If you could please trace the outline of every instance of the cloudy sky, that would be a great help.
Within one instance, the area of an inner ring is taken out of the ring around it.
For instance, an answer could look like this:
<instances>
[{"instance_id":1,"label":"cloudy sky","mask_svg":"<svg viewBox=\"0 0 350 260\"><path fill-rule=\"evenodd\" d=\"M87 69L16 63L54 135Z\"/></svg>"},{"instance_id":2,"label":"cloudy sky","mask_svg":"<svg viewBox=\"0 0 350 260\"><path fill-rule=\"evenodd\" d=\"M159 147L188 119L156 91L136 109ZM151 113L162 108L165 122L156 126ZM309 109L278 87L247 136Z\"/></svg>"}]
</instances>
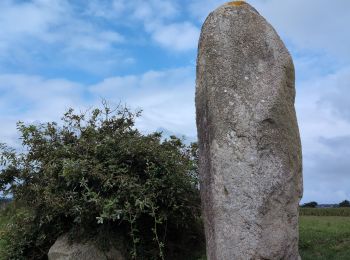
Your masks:
<instances>
[{"instance_id":1,"label":"cloudy sky","mask_svg":"<svg viewBox=\"0 0 350 260\"><path fill-rule=\"evenodd\" d=\"M19 143L15 125L17 121L33 122L58 120L67 108L73 107L79 110L100 104L102 97L116 104L120 102L127 103L131 108L143 108L143 116L138 122L138 127L147 132L159 129L186 136L191 140L196 140L194 97L195 81L195 64L198 38L201 25L209 12L225 2L216 0L0 0L0 141L17 147ZM350 19L350 0L344 0L250 0L251 4L270 21L284 40L294 59L297 79L297 95L296 106L303 145L304 167L304 202L315 200L321 203L333 203L350 198L350 37L349 29Z\"/></svg>"}]
</instances>

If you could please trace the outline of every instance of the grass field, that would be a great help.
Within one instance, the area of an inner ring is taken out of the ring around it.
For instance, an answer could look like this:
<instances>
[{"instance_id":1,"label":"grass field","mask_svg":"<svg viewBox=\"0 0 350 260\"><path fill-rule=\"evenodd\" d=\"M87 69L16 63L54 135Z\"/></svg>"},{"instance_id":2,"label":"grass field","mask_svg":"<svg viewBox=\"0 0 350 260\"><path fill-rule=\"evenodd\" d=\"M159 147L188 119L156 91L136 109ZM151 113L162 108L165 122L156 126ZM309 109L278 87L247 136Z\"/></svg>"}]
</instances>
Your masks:
<instances>
[{"instance_id":1,"label":"grass field","mask_svg":"<svg viewBox=\"0 0 350 260\"><path fill-rule=\"evenodd\" d=\"M300 253L303 260L350 260L350 217L332 216L301 216L300 219L300 244L299 242Z\"/></svg>"},{"instance_id":2,"label":"grass field","mask_svg":"<svg viewBox=\"0 0 350 260\"><path fill-rule=\"evenodd\" d=\"M350 217L338 216L329 216L329 214L346 214L346 216L350 212L350 208L346 209L302 209L300 219L300 244L299 242L300 253L303 260L350 260ZM0 215L0 232L2 232L2 228L7 223L6 218ZM1 248L4 242L0 240L0 255L1 253Z\"/></svg>"},{"instance_id":3,"label":"grass field","mask_svg":"<svg viewBox=\"0 0 350 260\"><path fill-rule=\"evenodd\" d=\"M301 215L299 216L337 216L350 217L350 208L342 207L344 208L300 208L299 214Z\"/></svg>"}]
</instances>

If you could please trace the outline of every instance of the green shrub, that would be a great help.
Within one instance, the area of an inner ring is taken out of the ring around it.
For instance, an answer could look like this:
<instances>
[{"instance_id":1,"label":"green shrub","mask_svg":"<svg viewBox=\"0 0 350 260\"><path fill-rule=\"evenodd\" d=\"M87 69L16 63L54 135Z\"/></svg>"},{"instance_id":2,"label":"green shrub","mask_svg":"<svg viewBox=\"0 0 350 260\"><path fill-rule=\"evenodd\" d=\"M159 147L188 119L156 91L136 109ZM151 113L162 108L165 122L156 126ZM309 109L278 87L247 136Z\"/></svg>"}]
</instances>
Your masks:
<instances>
[{"instance_id":1,"label":"green shrub","mask_svg":"<svg viewBox=\"0 0 350 260\"><path fill-rule=\"evenodd\" d=\"M1 144L1 164L0 185L3 192L13 195L14 200L19 206L4 234L6 259L43 259L58 236L66 232L70 232L72 239L93 238L97 241L104 241L103 246L108 246L117 237L122 237L129 253L130 258L137 259L183 259L191 259L196 252L195 248L203 248L204 239L200 217L200 206L196 162L196 145L186 146L180 139L173 137L164 140L159 132L146 135L139 132L134 125L135 120L141 113L131 113L127 108L110 109L107 105L102 109L95 109L89 113L77 114L71 109L63 116L61 125L54 122L36 125L29 125L19 122L18 127L23 145L23 151L19 153Z\"/></svg>"}]
</instances>

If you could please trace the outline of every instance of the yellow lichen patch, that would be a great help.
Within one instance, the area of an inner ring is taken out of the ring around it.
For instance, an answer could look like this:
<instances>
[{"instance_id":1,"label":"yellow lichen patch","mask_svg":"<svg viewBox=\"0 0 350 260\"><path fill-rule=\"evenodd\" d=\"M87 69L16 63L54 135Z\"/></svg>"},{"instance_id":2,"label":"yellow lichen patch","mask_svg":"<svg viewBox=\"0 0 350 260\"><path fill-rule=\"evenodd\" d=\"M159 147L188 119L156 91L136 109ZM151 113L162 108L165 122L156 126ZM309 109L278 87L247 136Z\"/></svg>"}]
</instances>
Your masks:
<instances>
[{"instance_id":1,"label":"yellow lichen patch","mask_svg":"<svg viewBox=\"0 0 350 260\"><path fill-rule=\"evenodd\" d=\"M227 5L234 6L240 6L246 3L244 2L246 1L231 1L233 2L228 2Z\"/></svg>"}]
</instances>

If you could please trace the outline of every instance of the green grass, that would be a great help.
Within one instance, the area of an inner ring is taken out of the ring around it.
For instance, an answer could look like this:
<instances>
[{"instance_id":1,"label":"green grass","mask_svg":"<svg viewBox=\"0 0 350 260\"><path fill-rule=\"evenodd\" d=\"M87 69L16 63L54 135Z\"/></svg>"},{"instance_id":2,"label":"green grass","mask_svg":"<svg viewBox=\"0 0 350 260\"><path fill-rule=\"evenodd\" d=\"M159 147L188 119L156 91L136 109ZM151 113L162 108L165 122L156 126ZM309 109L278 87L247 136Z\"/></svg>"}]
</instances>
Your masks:
<instances>
[{"instance_id":1,"label":"green grass","mask_svg":"<svg viewBox=\"0 0 350 260\"><path fill-rule=\"evenodd\" d=\"M345 216L350 217L350 207L348 208L344 208L346 207L342 208L300 208L300 216Z\"/></svg>"},{"instance_id":2,"label":"green grass","mask_svg":"<svg viewBox=\"0 0 350 260\"><path fill-rule=\"evenodd\" d=\"M332 216L300 216L300 241L299 243L300 253L303 260L350 260L350 217Z\"/></svg>"}]
</instances>

